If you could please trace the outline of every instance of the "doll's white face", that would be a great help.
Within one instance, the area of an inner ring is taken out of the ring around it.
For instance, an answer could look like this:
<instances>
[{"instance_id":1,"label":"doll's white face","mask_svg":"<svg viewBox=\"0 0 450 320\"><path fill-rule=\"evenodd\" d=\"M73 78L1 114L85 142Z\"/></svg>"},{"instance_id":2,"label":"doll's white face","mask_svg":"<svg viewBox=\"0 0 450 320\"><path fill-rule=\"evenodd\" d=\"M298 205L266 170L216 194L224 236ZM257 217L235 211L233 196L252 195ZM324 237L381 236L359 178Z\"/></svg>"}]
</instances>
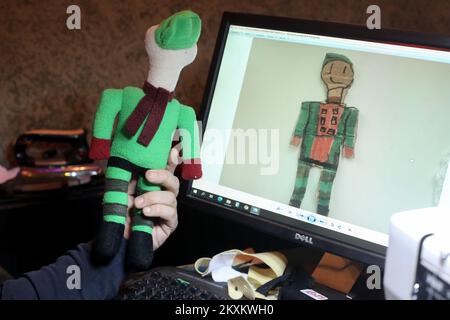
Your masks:
<instances>
[{"instance_id":1,"label":"doll's white face","mask_svg":"<svg viewBox=\"0 0 450 320\"><path fill-rule=\"evenodd\" d=\"M145 47L150 60L151 64L170 65L173 67L179 67L180 69L192 63L197 55L197 45L187 49L172 50L166 49L159 47L155 40L155 31L159 25L155 25L148 29L145 36Z\"/></svg>"}]
</instances>

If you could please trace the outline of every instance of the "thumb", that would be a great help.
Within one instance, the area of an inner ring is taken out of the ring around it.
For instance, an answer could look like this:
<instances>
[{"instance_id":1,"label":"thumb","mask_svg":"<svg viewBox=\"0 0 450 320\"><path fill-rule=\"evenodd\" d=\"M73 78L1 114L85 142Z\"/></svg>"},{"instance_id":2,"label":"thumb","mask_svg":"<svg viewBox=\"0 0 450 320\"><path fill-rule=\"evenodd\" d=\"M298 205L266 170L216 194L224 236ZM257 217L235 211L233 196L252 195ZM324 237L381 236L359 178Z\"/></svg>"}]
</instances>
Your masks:
<instances>
[{"instance_id":1,"label":"thumb","mask_svg":"<svg viewBox=\"0 0 450 320\"><path fill-rule=\"evenodd\" d=\"M180 156L181 144L179 143L171 149L169 156L167 168L171 173L175 173L174 172L176 168L182 161L181 157Z\"/></svg>"}]
</instances>

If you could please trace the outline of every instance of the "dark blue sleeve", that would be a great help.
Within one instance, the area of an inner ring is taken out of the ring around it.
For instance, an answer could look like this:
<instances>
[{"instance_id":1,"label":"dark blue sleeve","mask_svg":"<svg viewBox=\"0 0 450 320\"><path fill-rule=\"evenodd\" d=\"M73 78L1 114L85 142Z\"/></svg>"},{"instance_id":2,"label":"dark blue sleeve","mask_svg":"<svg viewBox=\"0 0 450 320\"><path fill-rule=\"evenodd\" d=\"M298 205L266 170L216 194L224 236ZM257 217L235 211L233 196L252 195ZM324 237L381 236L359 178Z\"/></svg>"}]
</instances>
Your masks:
<instances>
[{"instance_id":1,"label":"dark blue sleeve","mask_svg":"<svg viewBox=\"0 0 450 320\"><path fill-rule=\"evenodd\" d=\"M91 249L91 243L83 244L78 245L76 249L70 251L65 255L58 258L55 263L44 267L39 270L27 273L17 279L4 282L1 294L1 299L112 299L118 292L119 287L126 275L124 264L125 256L126 240L123 240L119 252L109 264L102 266L98 266L93 264L90 257Z\"/></svg>"}]
</instances>

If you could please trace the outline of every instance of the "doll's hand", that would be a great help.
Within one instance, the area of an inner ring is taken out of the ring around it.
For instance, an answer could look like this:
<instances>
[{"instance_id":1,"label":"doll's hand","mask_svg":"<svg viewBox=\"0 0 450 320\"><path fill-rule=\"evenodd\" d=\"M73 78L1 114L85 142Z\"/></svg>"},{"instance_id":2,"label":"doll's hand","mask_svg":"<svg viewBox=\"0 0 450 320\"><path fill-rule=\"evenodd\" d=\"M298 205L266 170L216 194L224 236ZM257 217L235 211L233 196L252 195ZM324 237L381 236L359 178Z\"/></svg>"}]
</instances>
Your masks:
<instances>
[{"instance_id":1,"label":"doll's hand","mask_svg":"<svg viewBox=\"0 0 450 320\"><path fill-rule=\"evenodd\" d=\"M353 158L354 156L354 152L353 148L348 147L344 147L343 150L343 156L346 158Z\"/></svg>"},{"instance_id":2,"label":"doll's hand","mask_svg":"<svg viewBox=\"0 0 450 320\"><path fill-rule=\"evenodd\" d=\"M290 143L291 145L297 147L301 144L302 138L297 136L293 136Z\"/></svg>"},{"instance_id":3,"label":"doll's hand","mask_svg":"<svg viewBox=\"0 0 450 320\"><path fill-rule=\"evenodd\" d=\"M178 224L177 207L177 202L176 198L179 191L179 180L173 174L175 168L180 161L178 148L174 147L171 151L169 158L169 162L166 170L148 170L145 176L148 181L152 183L161 185L164 191L154 191L145 193L135 199L129 195L129 210L133 207L142 208L144 216L155 218L159 218L159 222L153 226L153 244L154 250L158 249L167 239L176 228ZM128 239L130 232L130 219L128 213L125 228L124 237ZM136 181L131 181L128 194L134 194Z\"/></svg>"},{"instance_id":4,"label":"doll's hand","mask_svg":"<svg viewBox=\"0 0 450 320\"><path fill-rule=\"evenodd\" d=\"M186 160L182 163L181 168L181 175L184 180L192 180L201 178L202 174L201 160L199 159L192 159L190 160Z\"/></svg>"},{"instance_id":5,"label":"doll's hand","mask_svg":"<svg viewBox=\"0 0 450 320\"><path fill-rule=\"evenodd\" d=\"M93 160L105 160L109 158L110 156L110 147L111 141L107 139L101 139L93 137L91 142L89 154L89 158Z\"/></svg>"}]
</instances>

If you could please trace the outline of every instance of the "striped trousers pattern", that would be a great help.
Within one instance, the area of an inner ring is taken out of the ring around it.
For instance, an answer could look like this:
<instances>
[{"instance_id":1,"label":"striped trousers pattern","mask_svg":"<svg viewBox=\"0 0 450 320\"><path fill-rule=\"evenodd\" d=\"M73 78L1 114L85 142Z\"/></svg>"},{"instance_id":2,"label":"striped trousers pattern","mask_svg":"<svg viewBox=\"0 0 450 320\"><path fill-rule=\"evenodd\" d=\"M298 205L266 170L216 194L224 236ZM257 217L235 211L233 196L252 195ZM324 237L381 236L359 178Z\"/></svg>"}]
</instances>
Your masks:
<instances>
[{"instance_id":1,"label":"striped trousers pattern","mask_svg":"<svg viewBox=\"0 0 450 320\"><path fill-rule=\"evenodd\" d=\"M132 173L123 169L115 167L108 167L106 171L105 190L103 201L103 220L107 222L113 222L125 225L128 207L128 188L132 177ZM152 219L144 216L141 209L134 208L133 212L131 215L131 231L145 232L151 234L152 234L154 224ZM139 177L136 187L135 197L147 192L160 190L160 186L151 184L146 181L144 177Z\"/></svg>"},{"instance_id":2,"label":"striped trousers pattern","mask_svg":"<svg viewBox=\"0 0 450 320\"><path fill-rule=\"evenodd\" d=\"M318 192L318 198L317 213L323 215L328 215L329 211L329 206L331 195L333 183L336 175L336 171L324 168L322 168L320 177L319 181ZM305 194L310 172L312 165L303 161L299 160L294 190L290 200L290 205L295 207L300 208L302 202Z\"/></svg>"}]
</instances>

